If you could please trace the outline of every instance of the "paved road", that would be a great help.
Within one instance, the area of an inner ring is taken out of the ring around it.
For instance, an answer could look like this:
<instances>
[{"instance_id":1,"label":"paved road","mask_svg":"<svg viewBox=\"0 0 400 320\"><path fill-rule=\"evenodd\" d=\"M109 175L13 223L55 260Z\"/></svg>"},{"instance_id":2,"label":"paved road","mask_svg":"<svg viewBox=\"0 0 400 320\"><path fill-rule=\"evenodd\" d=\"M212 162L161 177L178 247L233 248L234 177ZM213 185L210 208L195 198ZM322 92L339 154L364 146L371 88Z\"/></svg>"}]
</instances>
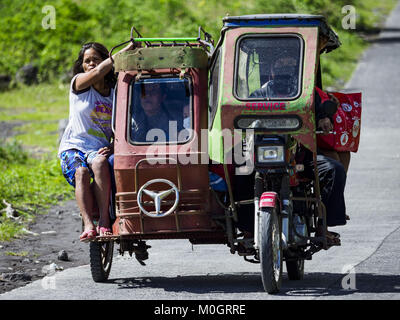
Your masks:
<instances>
[{"instance_id":1,"label":"paved road","mask_svg":"<svg viewBox=\"0 0 400 320\"><path fill-rule=\"evenodd\" d=\"M400 299L400 216L399 212L400 202L400 150L398 144L400 140L400 113L397 94L400 88L400 66L398 62L400 51L400 4L387 20L386 29L365 54L347 87L348 91L363 91L363 108L360 150L352 157L346 190L347 207L351 220L346 227L333 228L342 234L342 245L316 254L312 261L306 261L306 273L303 281L289 282L285 277L281 293L273 296L263 292L258 265L249 264L236 255L231 255L226 247L213 245L193 246L187 241L151 241L150 259L146 266L141 266L133 258L116 256L108 283L97 284L92 281L89 266L68 269L42 281L38 281L26 286L1 295L0 299L101 299L116 300L120 299L153 300L163 299L168 300L194 299L231 300L306 299Z\"/></svg>"}]
</instances>

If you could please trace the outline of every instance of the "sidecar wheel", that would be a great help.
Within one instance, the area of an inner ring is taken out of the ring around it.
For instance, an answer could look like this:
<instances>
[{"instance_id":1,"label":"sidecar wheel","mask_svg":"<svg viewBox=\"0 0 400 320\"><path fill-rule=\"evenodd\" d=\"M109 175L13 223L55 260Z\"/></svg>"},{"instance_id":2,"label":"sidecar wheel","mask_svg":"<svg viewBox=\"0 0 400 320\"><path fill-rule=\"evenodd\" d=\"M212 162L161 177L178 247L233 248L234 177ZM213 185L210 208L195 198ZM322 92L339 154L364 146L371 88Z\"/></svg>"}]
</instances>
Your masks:
<instances>
[{"instance_id":1,"label":"sidecar wheel","mask_svg":"<svg viewBox=\"0 0 400 320\"><path fill-rule=\"evenodd\" d=\"M282 278L282 258L281 227L277 213L277 208L263 208L260 212L260 226L259 230L260 248L259 257L260 255L261 273L263 286L266 292L271 293L276 293L280 290Z\"/></svg>"},{"instance_id":2,"label":"sidecar wheel","mask_svg":"<svg viewBox=\"0 0 400 320\"><path fill-rule=\"evenodd\" d=\"M89 253L90 251L90 264L92 277L95 282L103 282L108 279L112 264L114 243L112 240L107 242L90 242Z\"/></svg>"},{"instance_id":3,"label":"sidecar wheel","mask_svg":"<svg viewBox=\"0 0 400 320\"><path fill-rule=\"evenodd\" d=\"M286 267L289 280L302 280L304 275L304 260L300 259L296 260L286 261Z\"/></svg>"}]
</instances>

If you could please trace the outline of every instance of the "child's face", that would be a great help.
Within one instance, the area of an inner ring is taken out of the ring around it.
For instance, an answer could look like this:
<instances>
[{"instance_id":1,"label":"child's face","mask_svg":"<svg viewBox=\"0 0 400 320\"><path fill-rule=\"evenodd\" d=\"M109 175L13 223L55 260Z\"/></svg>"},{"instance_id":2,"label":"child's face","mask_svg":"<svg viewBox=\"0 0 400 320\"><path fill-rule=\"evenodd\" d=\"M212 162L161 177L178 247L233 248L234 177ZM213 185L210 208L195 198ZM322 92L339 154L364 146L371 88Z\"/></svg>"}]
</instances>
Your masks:
<instances>
[{"instance_id":1,"label":"child's face","mask_svg":"<svg viewBox=\"0 0 400 320\"><path fill-rule=\"evenodd\" d=\"M154 91L150 93L144 98L142 98L142 105L145 112L147 116L153 116L157 115L160 111L161 110L162 96L160 92Z\"/></svg>"},{"instance_id":2,"label":"child's face","mask_svg":"<svg viewBox=\"0 0 400 320\"><path fill-rule=\"evenodd\" d=\"M84 54L83 59L82 67L85 73L90 71L100 64L103 61L101 57L98 52L94 49L92 48L90 48L86 50Z\"/></svg>"}]
</instances>

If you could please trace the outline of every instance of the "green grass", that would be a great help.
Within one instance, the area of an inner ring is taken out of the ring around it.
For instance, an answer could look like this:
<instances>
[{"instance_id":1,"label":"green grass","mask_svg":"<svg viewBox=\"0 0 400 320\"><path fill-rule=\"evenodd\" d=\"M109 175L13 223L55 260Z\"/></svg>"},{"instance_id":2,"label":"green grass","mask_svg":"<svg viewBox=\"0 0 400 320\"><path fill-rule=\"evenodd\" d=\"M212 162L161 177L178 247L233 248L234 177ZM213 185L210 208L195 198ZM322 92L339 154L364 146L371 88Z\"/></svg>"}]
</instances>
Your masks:
<instances>
[{"instance_id":1,"label":"green grass","mask_svg":"<svg viewBox=\"0 0 400 320\"><path fill-rule=\"evenodd\" d=\"M0 119L4 121L54 121L68 116L69 109L68 94L69 85L61 83L43 83L31 86L24 86L0 93Z\"/></svg>"},{"instance_id":2,"label":"green grass","mask_svg":"<svg viewBox=\"0 0 400 320\"><path fill-rule=\"evenodd\" d=\"M39 121L26 124L17 128L17 130L22 133L18 135L18 139L25 145L30 146L35 146L43 150L55 150L58 146L58 142L55 136L58 132L58 121L54 122L44 121Z\"/></svg>"},{"instance_id":3,"label":"green grass","mask_svg":"<svg viewBox=\"0 0 400 320\"><path fill-rule=\"evenodd\" d=\"M50 79L65 75L71 68L81 45L86 42L95 41L102 43L109 49L114 46L129 39L131 27L134 26L144 37L197 36L198 27L202 26L217 42L222 25L222 20L227 14L231 16L251 14L286 13L313 14L321 14L325 16L329 24L335 28L340 36L347 31L343 30L341 22L345 15L341 10L346 4L355 7L357 18L357 31L370 29L376 27L397 2L396 0L276 0L272 1L262 0L153 0L98 0L94 1L82 0L53 0L48 3L56 8L55 29L44 29L40 21L45 17L42 11L44 5L42 0L1 0L0 7L4 14L0 15L0 24L2 28L0 35L0 73L14 76L18 69L29 62L38 67L40 79Z\"/></svg>"},{"instance_id":4,"label":"green grass","mask_svg":"<svg viewBox=\"0 0 400 320\"><path fill-rule=\"evenodd\" d=\"M395 6L398 0L386 0L382 1L368 0L364 0L358 2L354 5L357 17L356 22L356 29L345 30L337 25L334 29L338 33L342 46L337 50L321 56L321 62L323 77L323 82L324 86L328 86L336 90L342 89L345 83L350 80L352 74L363 52L368 48L369 44L365 39L366 35L376 34L383 25L387 16ZM341 19L346 15L342 14L337 21L341 22ZM325 13L325 16L329 19L329 15ZM342 5L351 4L343 2Z\"/></svg>"},{"instance_id":5,"label":"green grass","mask_svg":"<svg viewBox=\"0 0 400 320\"><path fill-rule=\"evenodd\" d=\"M368 43L356 36L349 33L343 33L341 38L342 46L339 48L327 54L322 54L321 57L322 79L325 87L327 86L335 88L337 90L341 90L345 84L350 78L362 54L368 46Z\"/></svg>"},{"instance_id":6,"label":"green grass","mask_svg":"<svg viewBox=\"0 0 400 320\"><path fill-rule=\"evenodd\" d=\"M73 190L67 183L63 177L57 156L58 140L58 120L68 117L68 86L53 83L36 85L31 87L22 87L0 93L0 121L24 123L14 129L17 134L14 138L0 141L0 210L5 207L3 200L11 204L19 216L18 222L6 217L4 211L0 216L0 241L8 241L21 234L27 223L33 221L38 213L45 213L47 208L73 196Z\"/></svg>"},{"instance_id":7,"label":"green grass","mask_svg":"<svg viewBox=\"0 0 400 320\"><path fill-rule=\"evenodd\" d=\"M58 159L56 157L56 153L46 153L40 156L32 157L25 151L21 151L21 147L19 143L14 141L0 144L0 209L5 208L4 200L12 206L16 211L19 218L15 221L7 217L3 211L0 217L0 241L7 241L19 234L24 226L35 219L36 214L40 212L45 213L50 206L58 203L63 200L73 198L72 189L66 182L62 175Z\"/></svg>"},{"instance_id":8,"label":"green grass","mask_svg":"<svg viewBox=\"0 0 400 320\"><path fill-rule=\"evenodd\" d=\"M3 217L1 217L0 224L0 241L9 241L11 240L20 234L21 234L23 226L20 224L16 223L12 221L5 221Z\"/></svg>"},{"instance_id":9,"label":"green grass","mask_svg":"<svg viewBox=\"0 0 400 320\"><path fill-rule=\"evenodd\" d=\"M6 251L5 254L6 255L10 256L14 256L27 257L29 254L30 253L26 251L14 252L10 251Z\"/></svg>"},{"instance_id":10,"label":"green grass","mask_svg":"<svg viewBox=\"0 0 400 320\"><path fill-rule=\"evenodd\" d=\"M16 138L24 145L28 146L39 147L48 152L54 152L58 146L57 135L58 125L58 121L64 118L68 118L69 108L68 94L69 84L57 83L44 83L32 86L24 86L0 93L0 120L5 121L22 123L24 124L14 129L18 134Z\"/></svg>"}]
</instances>

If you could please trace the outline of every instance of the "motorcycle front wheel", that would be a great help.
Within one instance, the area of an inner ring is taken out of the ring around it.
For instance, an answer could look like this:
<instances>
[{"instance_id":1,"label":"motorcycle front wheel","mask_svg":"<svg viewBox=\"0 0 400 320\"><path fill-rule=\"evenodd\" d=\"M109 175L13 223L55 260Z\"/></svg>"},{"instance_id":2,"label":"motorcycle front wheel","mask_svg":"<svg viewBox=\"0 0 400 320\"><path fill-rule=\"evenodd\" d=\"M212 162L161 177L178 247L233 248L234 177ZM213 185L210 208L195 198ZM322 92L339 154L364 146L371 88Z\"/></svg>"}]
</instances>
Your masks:
<instances>
[{"instance_id":1,"label":"motorcycle front wheel","mask_svg":"<svg viewBox=\"0 0 400 320\"><path fill-rule=\"evenodd\" d=\"M259 253L261 268L262 283L265 291L269 293L276 293L280 290L282 279L282 260L283 256L282 252L281 233L281 223L279 223L279 219L276 208L260 208L259 236L260 242Z\"/></svg>"}]
</instances>

